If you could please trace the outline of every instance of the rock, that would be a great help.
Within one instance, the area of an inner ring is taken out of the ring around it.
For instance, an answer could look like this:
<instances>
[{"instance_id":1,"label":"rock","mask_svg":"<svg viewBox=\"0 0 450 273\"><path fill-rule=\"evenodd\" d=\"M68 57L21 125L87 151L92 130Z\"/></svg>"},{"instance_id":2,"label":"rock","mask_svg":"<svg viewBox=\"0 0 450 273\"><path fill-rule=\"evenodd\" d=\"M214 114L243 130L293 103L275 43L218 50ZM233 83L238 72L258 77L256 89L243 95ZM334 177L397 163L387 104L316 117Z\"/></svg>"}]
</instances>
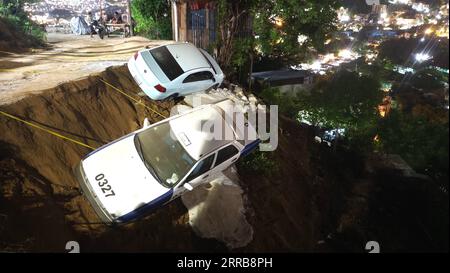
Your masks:
<instances>
[{"instance_id":1,"label":"rock","mask_svg":"<svg viewBox=\"0 0 450 273\"><path fill-rule=\"evenodd\" d=\"M246 246L253 239L253 228L246 220L244 204L243 191L237 182L232 180L227 176L222 174L209 183L198 187L194 191L187 193L182 196L182 201L189 212L189 223L197 235L204 238L213 238L225 243L228 248L232 249ZM236 178L236 173L230 173L229 176Z\"/></svg>"}]
</instances>

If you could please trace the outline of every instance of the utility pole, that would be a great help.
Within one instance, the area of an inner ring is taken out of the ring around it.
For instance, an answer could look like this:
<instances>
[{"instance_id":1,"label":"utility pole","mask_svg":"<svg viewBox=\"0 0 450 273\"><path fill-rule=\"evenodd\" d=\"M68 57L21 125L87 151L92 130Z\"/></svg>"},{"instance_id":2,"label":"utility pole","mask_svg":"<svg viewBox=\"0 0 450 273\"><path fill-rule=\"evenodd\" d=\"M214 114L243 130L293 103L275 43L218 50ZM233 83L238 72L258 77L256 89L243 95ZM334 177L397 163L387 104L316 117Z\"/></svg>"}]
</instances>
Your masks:
<instances>
[{"instance_id":1,"label":"utility pole","mask_svg":"<svg viewBox=\"0 0 450 273\"><path fill-rule=\"evenodd\" d=\"M177 43L179 39L178 36L179 36L178 31L178 9L177 4L178 0L172 0L171 2L173 10L172 13L172 26L174 35L174 39Z\"/></svg>"},{"instance_id":2,"label":"utility pole","mask_svg":"<svg viewBox=\"0 0 450 273\"><path fill-rule=\"evenodd\" d=\"M131 0L127 0L128 19L129 28L130 32L130 36L133 36L134 34L132 19L131 14L131 3L130 5Z\"/></svg>"}]
</instances>

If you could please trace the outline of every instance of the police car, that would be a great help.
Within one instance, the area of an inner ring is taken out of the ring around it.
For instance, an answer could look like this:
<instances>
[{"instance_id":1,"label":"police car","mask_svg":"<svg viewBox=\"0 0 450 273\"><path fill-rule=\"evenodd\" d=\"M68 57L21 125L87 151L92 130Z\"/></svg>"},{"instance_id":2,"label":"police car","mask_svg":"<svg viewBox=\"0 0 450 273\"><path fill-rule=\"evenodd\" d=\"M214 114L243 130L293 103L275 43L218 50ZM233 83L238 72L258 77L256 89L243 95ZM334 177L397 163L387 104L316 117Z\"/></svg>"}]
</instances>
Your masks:
<instances>
[{"instance_id":1,"label":"police car","mask_svg":"<svg viewBox=\"0 0 450 273\"><path fill-rule=\"evenodd\" d=\"M87 198L102 221L108 224L115 223L124 223L134 220L182 195L186 190L191 190L201 184L206 182L255 148L260 142L252 125L248 123L243 114L238 111L232 110L234 103L229 100L225 100L214 104L203 105L181 113L157 123L146 126L97 149L86 156L79 164L76 169L76 174L83 194Z\"/></svg>"}]
</instances>

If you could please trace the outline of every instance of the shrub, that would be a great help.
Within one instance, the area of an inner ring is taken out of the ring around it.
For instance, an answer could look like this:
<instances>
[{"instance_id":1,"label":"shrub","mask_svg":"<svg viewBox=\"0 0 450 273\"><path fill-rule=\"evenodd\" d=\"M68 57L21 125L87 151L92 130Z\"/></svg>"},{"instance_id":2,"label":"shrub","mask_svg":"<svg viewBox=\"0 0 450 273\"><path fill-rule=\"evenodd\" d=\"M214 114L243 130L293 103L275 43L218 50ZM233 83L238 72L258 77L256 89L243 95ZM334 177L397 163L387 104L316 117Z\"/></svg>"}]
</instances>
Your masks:
<instances>
[{"instance_id":1,"label":"shrub","mask_svg":"<svg viewBox=\"0 0 450 273\"><path fill-rule=\"evenodd\" d=\"M12 37L7 38L12 39L20 40L24 46L44 46L46 39L46 33L42 27L36 23L32 21L22 9L16 7L10 3L8 4L0 4L0 18L6 29L4 33L11 33Z\"/></svg>"},{"instance_id":2,"label":"shrub","mask_svg":"<svg viewBox=\"0 0 450 273\"><path fill-rule=\"evenodd\" d=\"M171 20L170 5L168 1L162 0L133 0L131 9L132 7L133 17L136 22L136 30L138 33L151 39L172 39L172 29Z\"/></svg>"},{"instance_id":3,"label":"shrub","mask_svg":"<svg viewBox=\"0 0 450 273\"><path fill-rule=\"evenodd\" d=\"M242 170L252 173L256 173L266 175L271 175L277 172L279 168L276 161L266 152L255 151L240 160L237 166Z\"/></svg>"}]
</instances>

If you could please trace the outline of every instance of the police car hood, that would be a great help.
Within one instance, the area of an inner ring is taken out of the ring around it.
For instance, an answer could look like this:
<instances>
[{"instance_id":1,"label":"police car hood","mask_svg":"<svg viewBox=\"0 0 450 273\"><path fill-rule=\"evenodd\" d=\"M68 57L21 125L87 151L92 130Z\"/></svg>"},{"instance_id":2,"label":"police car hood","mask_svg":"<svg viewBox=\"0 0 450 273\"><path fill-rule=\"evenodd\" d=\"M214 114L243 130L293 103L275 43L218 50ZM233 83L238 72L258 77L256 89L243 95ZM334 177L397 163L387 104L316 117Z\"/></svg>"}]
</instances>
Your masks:
<instances>
[{"instance_id":1,"label":"police car hood","mask_svg":"<svg viewBox=\"0 0 450 273\"><path fill-rule=\"evenodd\" d=\"M153 175L149 172L137 151L134 141L134 135L131 135L95 151L81 162L87 179L93 191L94 197L99 200L103 207L113 218L117 218L126 214L148 203L169 192L170 190L159 183Z\"/></svg>"}]
</instances>

